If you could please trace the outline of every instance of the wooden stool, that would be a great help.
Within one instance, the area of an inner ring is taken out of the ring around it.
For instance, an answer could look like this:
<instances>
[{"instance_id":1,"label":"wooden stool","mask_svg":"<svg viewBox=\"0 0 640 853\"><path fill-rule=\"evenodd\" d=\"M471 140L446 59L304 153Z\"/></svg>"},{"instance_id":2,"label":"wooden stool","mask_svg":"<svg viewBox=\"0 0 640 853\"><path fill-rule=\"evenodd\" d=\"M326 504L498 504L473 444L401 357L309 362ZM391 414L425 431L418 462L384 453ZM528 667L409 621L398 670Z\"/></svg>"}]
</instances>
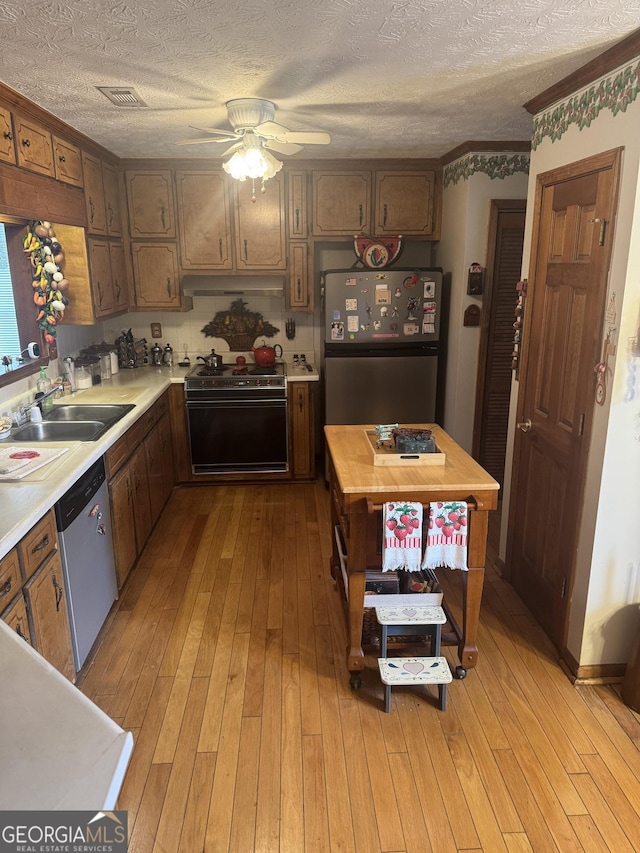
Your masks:
<instances>
[{"instance_id":1,"label":"wooden stool","mask_svg":"<svg viewBox=\"0 0 640 853\"><path fill-rule=\"evenodd\" d=\"M428 684L437 684L441 711L446 709L446 685L452 681L452 675L446 658L440 656L441 627L446 621L446 616L442 607L437 605L409 606L379 606L375 608L377 620L382 627L381 648L381 656L378 661L381 679L385 687L385 712L390 712L391 687L395 685ZM388 636L429 636L431 657L399 658L387 658Z\"/></svg>"}]
</instances>

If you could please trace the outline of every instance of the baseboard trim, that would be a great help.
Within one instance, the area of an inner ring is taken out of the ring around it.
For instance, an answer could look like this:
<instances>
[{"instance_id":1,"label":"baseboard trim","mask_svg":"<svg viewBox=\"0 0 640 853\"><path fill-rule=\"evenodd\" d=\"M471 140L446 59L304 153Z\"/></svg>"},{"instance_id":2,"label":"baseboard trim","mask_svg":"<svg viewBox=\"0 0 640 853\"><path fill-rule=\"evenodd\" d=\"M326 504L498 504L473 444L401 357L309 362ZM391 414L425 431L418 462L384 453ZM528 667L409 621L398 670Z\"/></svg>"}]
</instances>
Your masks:
<instances>
[{"instance_id":1,"label":"baseboard trim","mask_svg":"<svg viewBox=\"0 0 640 853\"><path fill-rule=\"evenodd\" d=\"M575 686L608 684L621 683L624 679L626 664L603 664L580 666L570 653L565 649L559 663L564 673Z\"/></svg>"}]
</instances>

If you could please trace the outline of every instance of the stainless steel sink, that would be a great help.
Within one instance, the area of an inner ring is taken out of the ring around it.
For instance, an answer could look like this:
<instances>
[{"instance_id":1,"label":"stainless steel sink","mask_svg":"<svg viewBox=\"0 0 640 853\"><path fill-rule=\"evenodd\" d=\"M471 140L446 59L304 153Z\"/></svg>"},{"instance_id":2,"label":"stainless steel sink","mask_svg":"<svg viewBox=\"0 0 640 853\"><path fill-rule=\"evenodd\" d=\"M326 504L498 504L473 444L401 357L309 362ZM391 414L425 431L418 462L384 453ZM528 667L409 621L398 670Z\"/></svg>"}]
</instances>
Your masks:
<instances>
[{"instance_id":1,"label":"stainless steel sink","mask_svg":"<svg viewBox=\"0 0 640 853\"><path fill-rule=\"evenodd\" d=\"M10 440L20 442L57 441L94 441L98 439L131 410L136 407L132 404L77 404L64 404L53 407L45 416L41 423L30 423L12 432Z\"/></svg>"},{"instance_id":2,"label":"stainless steel sink","mask_svg":"<svg viewBox=\"0 0 640 853\"><path fill-rule=\"evenodd\" d=\"M71 422L44 421L40 423L30 423L14 431L11 435L11 441L20 442L59 441L94 441L109 427L101 421L87 420Z\"/></svg>"},{"instance_id":3,"label":"stainless steel sink","mask_svg":"<svg viewBox=\"0 0 640 853\"><path fill-rule=\"evenodd\" d=\"M89 421L93 420L111 424L116 422L135 406L128 404L62 404L56 405L43 417L46 422L54 421L59 422Z\"/></svg>"}]
</instances>

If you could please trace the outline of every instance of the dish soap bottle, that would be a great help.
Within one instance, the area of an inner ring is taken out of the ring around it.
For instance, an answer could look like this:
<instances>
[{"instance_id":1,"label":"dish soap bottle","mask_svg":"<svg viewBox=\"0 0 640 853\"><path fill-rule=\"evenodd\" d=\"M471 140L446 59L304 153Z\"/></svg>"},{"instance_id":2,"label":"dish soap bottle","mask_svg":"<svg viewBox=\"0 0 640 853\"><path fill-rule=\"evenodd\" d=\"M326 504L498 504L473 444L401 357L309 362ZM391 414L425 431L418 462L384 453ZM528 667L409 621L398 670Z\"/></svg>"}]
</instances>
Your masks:
<instances>
[{"instance_id":1,"label":"dish soap bottle","mask_svg":"<svg viewBox=\"0 0 640 853\"><path fill-rule=\"evenodd\" d=\"M43 365L40 369L40 377L37 382L37 391L45 395L52 391L52 381L46 376L46 369ZM42 399L41 408L43 412L49 411L53 405L53 399L51 395Z\"/></svg>"}]
</instances>

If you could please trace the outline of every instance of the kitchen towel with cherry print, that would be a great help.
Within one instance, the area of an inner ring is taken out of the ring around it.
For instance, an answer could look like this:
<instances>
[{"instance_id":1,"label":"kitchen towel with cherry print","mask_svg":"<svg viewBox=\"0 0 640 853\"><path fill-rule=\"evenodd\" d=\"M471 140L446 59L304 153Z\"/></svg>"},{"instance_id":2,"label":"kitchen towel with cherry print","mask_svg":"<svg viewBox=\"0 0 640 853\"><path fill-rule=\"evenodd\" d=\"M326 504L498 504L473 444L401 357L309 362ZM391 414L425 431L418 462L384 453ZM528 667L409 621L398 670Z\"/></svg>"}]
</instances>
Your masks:
<instances>
[{"instance_id":1,"label":"kitchen towel with cherry print","mask_svg":"<svg viewBox=\"0 0 640 853\"><path fill-rule=\"evenodd\" d=\"M447 567L453 569L467 570L467 523L468 515L466 502L454 501L456 502L430 502L428 528L424 558L421 569L434 569L440 567Z\"/></svg>"},{"instance_id":2,"label":"kitchen towel with cherry print","mask_svg":"<svg viewBox=\"0 0 640 853\"><path fill-rule=\"evenodd\" d=\"M382 572L399 570L414 571L419 571L422 554L422 532L423 510L421 503L402 501L385 503L383 511L384 531L383 539Z\"/></svg>"}]
</instances>

